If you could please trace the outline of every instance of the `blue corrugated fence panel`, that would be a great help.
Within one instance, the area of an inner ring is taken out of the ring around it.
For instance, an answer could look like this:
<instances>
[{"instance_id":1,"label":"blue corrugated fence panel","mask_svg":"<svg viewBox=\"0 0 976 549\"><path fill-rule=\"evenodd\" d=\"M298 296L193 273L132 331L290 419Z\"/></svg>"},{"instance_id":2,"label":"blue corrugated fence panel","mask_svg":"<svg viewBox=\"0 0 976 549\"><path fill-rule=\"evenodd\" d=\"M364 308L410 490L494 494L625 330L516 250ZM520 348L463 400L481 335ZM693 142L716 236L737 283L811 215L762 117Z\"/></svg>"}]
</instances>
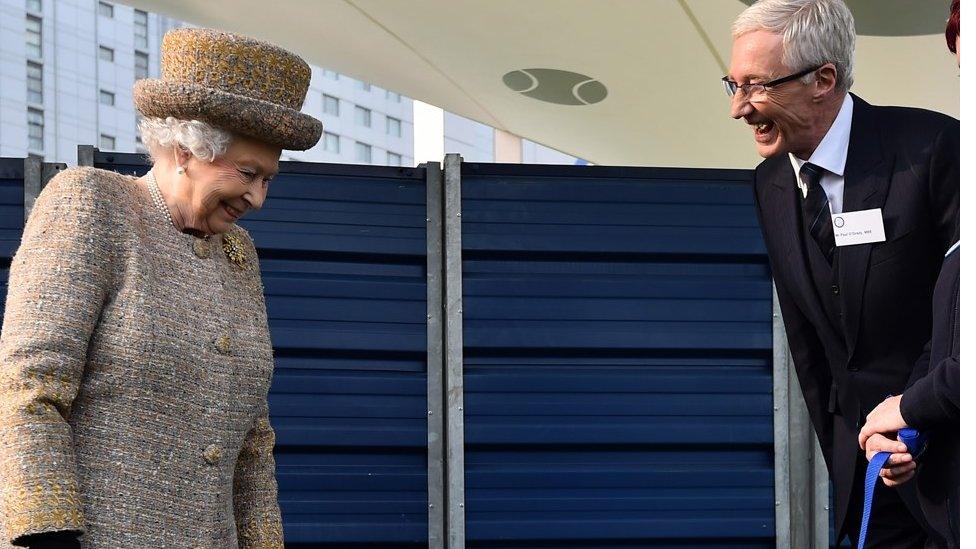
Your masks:
<instances>
[{"instance_id":1,"label":"blue corrugated fence panel","mask_svg":"<svg viewBox=\"0 0 976 549\"><path fill-rule=\"evenodd\" d=\"M0 327L2 325L7 293L7 285L10 262L19 246L24 225L24 158L0 158Z\"/></svg>"},{"instance_id":2,"label":"blue corrugated fence panel","mask_svg":"<svg viewBox=\"0 0 976 549\"><path fill-rule=\"evenodd\" d=\"M283 163L263 208L243 221L262 255L262 272L276 358L276 371L269 401L277 437L280 497L288 543L343 547L353 543L373 543L388 547L427 544L426 473L426 204L425 175L422 170Z\"/></svg>"},{"instance_id":3,"label":"blue corrugated fence panel","mask_svg":"<svg viewBox=\"0 0 976 549\"><path fill-rule=\"evenodd\" d=\"M11 258L19 245L22 231L24 226L24 159L16 158L0 158L0 261Z\"/></svg>"},{"instance_id":4,"label":"blue corrugated fence panel","mask_svg":"<svg viewBox=\"0 0 976 549\"><path fill-rule=\"evenodd\" d=\"M773 547L774 541L771 339L771 285L760 234L754 216L748 173L741 171L463 164L462 176L465 378L466 530L469 547L543 548L658 547Z\"/></svg>"},{"instance_id":5,"label":"blue corrugated fence panel","mask_svg":"<svg viewBox=\"0 0 976 549\"><path fill-rule=\"evenodd\" d=\"M276 363L269 403L276 439L279 493L288 547L416 547L427 546L426 461L426 208L425 171L417 169L282 162L262 209L245 217L240 224L249 231L258 249ZM137 175L146 170L142 156L99 152L95 165Z\"/></svg>"}]
</instances>

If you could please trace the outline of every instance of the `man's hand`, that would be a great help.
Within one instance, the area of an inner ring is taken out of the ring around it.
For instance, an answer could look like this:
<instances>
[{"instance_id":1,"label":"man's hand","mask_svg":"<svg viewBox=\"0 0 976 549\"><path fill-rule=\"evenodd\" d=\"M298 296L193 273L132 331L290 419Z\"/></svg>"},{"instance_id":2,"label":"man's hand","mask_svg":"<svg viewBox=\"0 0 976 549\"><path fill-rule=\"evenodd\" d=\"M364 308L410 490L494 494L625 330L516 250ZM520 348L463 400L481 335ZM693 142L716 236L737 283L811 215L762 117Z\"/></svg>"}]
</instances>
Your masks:
<instances>
[{"instance_id":1,"label":"man's hand","mask_svg":"<svg viewBox=\"0 0 976 549\"><path fill-rule=\"evenodd\" d=\"M873 434L866 442L865 446L866 456L869 462L878 452L891 452L885 468L881 469L880 476L885 485L891 487L905 483L913 477L915 473L916 465L905 444L899 441L891 439L881 434Z\"/></svg>"},{"instance_id":2,"label":"man's hand","mask_svg":"<svg viewBox=\"0 0 976 549\"><path fill-rule=\"evenodd\" d=\"M890 397L881 403L871 412L866 416L866 421L859 434L859 445L862 449L867 450L866 443L869 438L878 433L895 433L900 429L908 427L900 412L901 395Z\"/></svg>"}]
</instances>

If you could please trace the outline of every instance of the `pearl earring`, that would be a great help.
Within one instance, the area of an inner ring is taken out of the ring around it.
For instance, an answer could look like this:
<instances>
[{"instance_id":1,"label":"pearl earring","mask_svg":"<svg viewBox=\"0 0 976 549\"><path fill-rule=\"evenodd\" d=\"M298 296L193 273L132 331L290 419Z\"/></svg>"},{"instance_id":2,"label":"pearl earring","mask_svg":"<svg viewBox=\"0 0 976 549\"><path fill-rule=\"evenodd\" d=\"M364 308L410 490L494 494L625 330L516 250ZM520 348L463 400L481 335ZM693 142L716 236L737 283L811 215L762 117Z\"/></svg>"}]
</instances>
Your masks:
<instances>
[{"instance_id":1,"label":"pearl earring","mask_svg":"<svg viewBox=\"0 0 976 549\"><path fill-rule=\"evenodd\" d=\"M183 176L186 172L185 168L182 166L178 166L176 170L177 175Z\"/></svg>"}]
</instances>

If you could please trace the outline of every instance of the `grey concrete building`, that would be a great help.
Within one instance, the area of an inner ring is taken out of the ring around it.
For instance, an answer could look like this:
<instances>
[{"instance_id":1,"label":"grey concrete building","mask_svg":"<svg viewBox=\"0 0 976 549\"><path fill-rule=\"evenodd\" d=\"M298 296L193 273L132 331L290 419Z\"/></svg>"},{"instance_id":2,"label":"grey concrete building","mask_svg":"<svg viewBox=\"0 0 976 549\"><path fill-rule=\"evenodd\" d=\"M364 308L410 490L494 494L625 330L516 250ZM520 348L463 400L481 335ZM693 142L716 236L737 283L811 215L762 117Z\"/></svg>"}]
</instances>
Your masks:
<instances>
[{"instance_id":1,"label":"grey concrete building","mask_svg":"<svg viewBox=\"0 0 976 549\"><path fill-rule=\"evenodd\" d=\"M138 116L132 104L132 85L136 79L159 76L159 45L166 30L185 24L168 17L101 0L0 0L0 157L40 156L45 160L75 164L77 144L92 144L105 151L144 152L137 132ZM320 162L414 166L413 100L402 95L313 65L311 84L303 111L322 120L326 131L318 144L308 151L284 151L284 159ZM513 161L511 153L499 159L494 128L444 112L444 152L461 154L467 162ZM525 140L514 160L544 163L575 163L577 159Z\"/></svg>"}]
</instances>

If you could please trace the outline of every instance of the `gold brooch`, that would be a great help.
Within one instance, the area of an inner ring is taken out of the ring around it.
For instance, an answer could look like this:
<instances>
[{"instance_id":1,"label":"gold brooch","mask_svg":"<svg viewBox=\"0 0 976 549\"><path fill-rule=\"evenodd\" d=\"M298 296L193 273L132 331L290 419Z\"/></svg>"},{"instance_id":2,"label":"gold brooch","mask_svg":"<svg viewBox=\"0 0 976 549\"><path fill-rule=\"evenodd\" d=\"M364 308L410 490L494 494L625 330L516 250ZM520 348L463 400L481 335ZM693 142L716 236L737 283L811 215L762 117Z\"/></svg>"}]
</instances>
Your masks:
<instances>
[{"instance_id":1,"label":"gold brooch","mask_svg":"<svg viewBox=\"0 0 976 549\"><path fill-rule=\"evenodd\" d=\"M237 236L230 234L224 234L222 238L222 247L230 262L232 264L239 268L244 268L246 261L246 256L245 247L242 241Z\"/></svg>"}]
</instances>

